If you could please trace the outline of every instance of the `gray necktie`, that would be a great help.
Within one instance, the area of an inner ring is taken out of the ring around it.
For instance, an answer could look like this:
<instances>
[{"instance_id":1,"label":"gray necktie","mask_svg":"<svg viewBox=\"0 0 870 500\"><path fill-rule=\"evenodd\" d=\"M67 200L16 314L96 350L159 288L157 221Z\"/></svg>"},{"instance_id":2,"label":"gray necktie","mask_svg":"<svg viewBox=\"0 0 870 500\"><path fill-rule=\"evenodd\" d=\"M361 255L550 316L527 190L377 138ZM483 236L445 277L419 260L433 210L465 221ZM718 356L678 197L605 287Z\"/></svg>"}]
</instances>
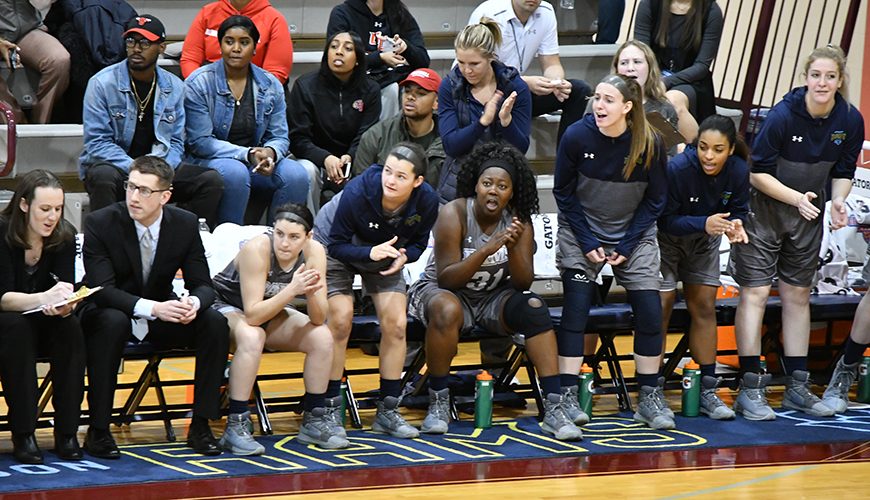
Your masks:
<instances>
[{"instance_id":1,"label":"gray necktie","mask_svg":"<svg viewBox=\"0 0 870 500\"><path fill-rule=\"evenodd\" d=\"M150 272L153 258L154 242L150 230L146 229L141 238L140 243L140 250L142 265L142 269L143 283L147 282Z\"/></svg>"}]
</instances>

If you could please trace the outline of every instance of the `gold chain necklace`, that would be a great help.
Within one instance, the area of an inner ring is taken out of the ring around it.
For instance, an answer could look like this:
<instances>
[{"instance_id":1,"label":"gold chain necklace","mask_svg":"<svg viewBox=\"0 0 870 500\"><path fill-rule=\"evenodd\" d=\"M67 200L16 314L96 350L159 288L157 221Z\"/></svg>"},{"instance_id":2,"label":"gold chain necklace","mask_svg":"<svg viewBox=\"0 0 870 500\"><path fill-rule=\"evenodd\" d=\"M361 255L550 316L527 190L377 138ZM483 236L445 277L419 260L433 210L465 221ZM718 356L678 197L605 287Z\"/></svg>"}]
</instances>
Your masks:
<instances>
[{"instance_id":1,"label":"gold chain necklace","mask_svg":"<svg viewBox=\"0 0 870 500\"><path fill-rule=\"evenodd\" d=\"M133 91L135 100L139 111L138 116L138 121L141 122L144 117L145 110L149 103L156 87L156 73L153 75L150 89L144 100L139 97L135 82L131 73L131 84Z\"/></svg>"},{"instance_id":2,"label":"gold chain necklace","mask_svg":"<svg viewBox=\"0 0 870 500\"><path fill-rule=\"evenodd\" d=\"M230 81L227 77L227 85L229 90L235 101L236 108L241 105L241 101L244 97L244 94L247 87L247 78L246 80L240 96L237 97L230 83Z\"/></svg>"}]
</instances>

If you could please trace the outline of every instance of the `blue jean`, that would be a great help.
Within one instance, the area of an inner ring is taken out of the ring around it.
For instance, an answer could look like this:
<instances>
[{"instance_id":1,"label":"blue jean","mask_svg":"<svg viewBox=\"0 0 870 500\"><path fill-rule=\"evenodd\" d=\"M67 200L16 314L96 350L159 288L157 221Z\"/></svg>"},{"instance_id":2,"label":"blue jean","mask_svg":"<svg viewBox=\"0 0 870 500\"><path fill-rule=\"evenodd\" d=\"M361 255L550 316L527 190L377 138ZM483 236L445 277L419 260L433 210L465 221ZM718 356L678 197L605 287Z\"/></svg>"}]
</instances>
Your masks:
<instances>
[{"instance_id":1,"label":"blue jean","mask_svg":"<svg viewBox=\"0 0 870 500\"><path fill-rule=\"evenodd\" d=\"M217 223L230 222L243 225L245 212L249 200L252 196L260 200L271 200L268 218L270 225L274 209L285 203L294 203L305 204L308 196L309 180L305 169L296 161L284 157L276 166L271 176L253 174L246 164L234 159L212 159L207 166L219 172L224 180L224 193L218 208Z\"/></svg>"}]
</instances>

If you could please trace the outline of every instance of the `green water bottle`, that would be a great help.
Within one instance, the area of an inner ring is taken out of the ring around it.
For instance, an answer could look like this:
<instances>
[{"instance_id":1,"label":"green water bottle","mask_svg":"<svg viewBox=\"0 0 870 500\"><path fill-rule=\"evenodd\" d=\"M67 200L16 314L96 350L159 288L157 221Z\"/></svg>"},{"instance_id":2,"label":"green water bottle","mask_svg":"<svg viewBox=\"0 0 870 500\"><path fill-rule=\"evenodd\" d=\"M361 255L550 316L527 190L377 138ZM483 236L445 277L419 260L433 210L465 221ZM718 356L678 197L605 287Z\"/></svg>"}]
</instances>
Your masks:
<instances>
[{"instance_id":1,"label":"green water bottle","mask_svg":"<svg viewBox=\"0 0 870 500\"><path fill-rule=\"evenodd\" d=\"M476 377L475 397L475 409L474 413L475 421L475 427L484 429L492 427L493 394L494 390L492 377L486 370L482 370Z\"/></svg>"},{"instance_id":2,"label":"green water bottle","mask_svg":"<svg viewBox=\"0 0 870 500\"><path fill-rule=\"evenodd\" d=\"M864 351L863 359L859 366L858 375L858 381L859 379L857 398L859 402L866 403L870 403L870 347Z\"/></svg>"},{"instance_id":3,"label":"green water bottle","mask_svg":"<svg viewBox=\"0 0 870 500\"><path fill-rule=\"evenodd\" d=\"M682 415L686 417L695 417L699 415L700 397L701 384L700 383L700 368L698 364L691 360L683 369L682 390Z\"/></svg>"},{"instance_id":4,"label":"green water bottle","mask_svg":"<svg viewBox=\"0 0 870 500\"><path fill-rule=\"evenodd\" d=\"M340 388L340 393L341 397L340 402L339 413L342 427L346 427L347 413L347 408L348 398L347 393L348 389L347 378L343 376L341 379Z\"/></svg>"},{"instance_id":5,"label":"green water bottle","mask_svg":"<svg viewBox=\"0 0 870 500\"><path fill-rule=\"evenodd\" d=\"M579 389L579 404L582 411L591 419L592 415L592 397L594 392L593 385L594 378L593 369L584 363L581 368L580 372Z\"/></svg>"}]
</instances>

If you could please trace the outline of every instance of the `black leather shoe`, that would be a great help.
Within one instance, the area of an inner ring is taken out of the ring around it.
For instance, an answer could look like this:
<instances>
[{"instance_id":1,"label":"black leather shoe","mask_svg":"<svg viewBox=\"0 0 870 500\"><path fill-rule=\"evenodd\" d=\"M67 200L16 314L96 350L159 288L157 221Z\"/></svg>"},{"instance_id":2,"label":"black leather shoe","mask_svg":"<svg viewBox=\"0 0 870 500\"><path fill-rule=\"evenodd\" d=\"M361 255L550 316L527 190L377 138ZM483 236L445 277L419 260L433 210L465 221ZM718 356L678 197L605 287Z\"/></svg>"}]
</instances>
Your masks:
<instances>
[{"instance_id":1,"label":"black leather shoe","mask_svg":"<svg viewBox=\"0 0 870 500\"><path fill-rule=\"evenodd\" d=\"M15 459L22 464L43 464L43 455L39 449L34 433L28 433L26 434L12 434L12 440L14 449L13 454Z\"/></svg>"},{"instance_id":2,"label":"black leather shoe","mask_svg":"<svg viewBox=\"0 0 870 500\"><path fill-rule=\"evenodd\" d=\"M84 449L91 455L95 457L107 459L116 459L120 458L120 452L111 434L108 430L102 430L91 428L88 429L84 444Z\"/></svg>"},{"instance_id":3,"label":"black leather shoe","mask_svg":"<svg viewBox=\"0 0 870 500\"><path fill-rule=\"evenodd\" d=\"M189 430L186 444L198 453L209 456L213 456L220 455L222 452L209 426L192 424Z\"/></svg>"},{"instance_id":4,"label":"black leather shoe","mask_svg":"<svg viewBox=\"0 0 870 500\"><path fill-rule=\"evenodd\" d=\"M55 433L54 438L55 452L60 459L67 460L79 460L83 458L83 453L79 445L76 434L66 435Z\"/></svg>"}]
</instances>

